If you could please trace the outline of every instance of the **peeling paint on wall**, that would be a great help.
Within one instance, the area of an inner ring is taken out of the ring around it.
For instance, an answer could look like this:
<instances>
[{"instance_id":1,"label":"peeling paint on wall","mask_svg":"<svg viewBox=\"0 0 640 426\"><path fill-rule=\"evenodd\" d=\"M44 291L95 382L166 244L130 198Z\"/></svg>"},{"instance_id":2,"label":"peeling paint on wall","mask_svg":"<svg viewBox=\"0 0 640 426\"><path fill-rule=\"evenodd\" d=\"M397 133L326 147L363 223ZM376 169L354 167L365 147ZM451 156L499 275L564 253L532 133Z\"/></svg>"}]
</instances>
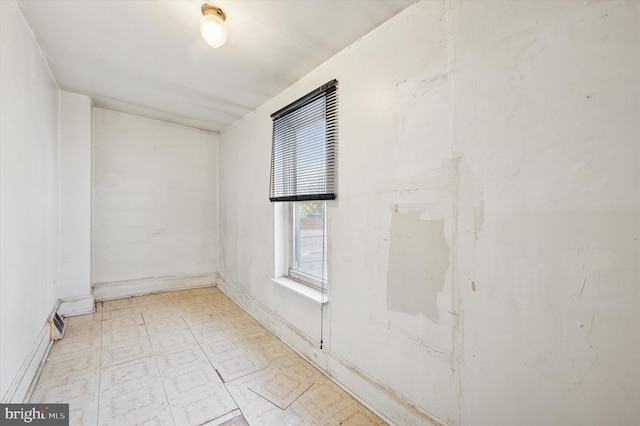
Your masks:
<instances>
[{"instance_id":1,"label":"peeling paint on wall","mask_svg":"<svg viewBox=\"0 0 640 426\"><path fill-rule=\"evenodd\" d=\"M444 226L444 220L422 220L420 211L410 211L405 213L394 211L390 231L390 247L387 280L387 305L390 310L402 312L412 315L423 315L434 322L438 322L439 316L437 297L444 287L446 274L449 267L450 248L445 239Z\"/></svg>"}]
</instances>

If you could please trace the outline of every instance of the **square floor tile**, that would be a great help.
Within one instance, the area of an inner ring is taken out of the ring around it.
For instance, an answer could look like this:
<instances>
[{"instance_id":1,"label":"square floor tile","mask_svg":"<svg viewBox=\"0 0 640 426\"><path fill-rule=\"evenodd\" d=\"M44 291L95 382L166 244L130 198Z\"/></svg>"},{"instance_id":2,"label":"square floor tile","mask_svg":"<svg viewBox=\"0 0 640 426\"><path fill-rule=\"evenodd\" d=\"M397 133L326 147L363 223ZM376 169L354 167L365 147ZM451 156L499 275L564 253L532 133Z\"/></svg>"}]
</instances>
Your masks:
<instances>
[{"instance_id":1,"label":"square floor tile","mask_svg":"<svg viewBox=\"0 0 640 426\"><path fill-rule=\"evenodd\" d=\"M174 424L169 405L160 379L155 379L142 382L137 382L116 388L100 394L99 405L99 415L98 424L102 426L117 425L156 425L161 426Z\"/></svg>"},{"instance_id":2,"label":"square floor tile","mask_svg":"<svg viewBox=\"0 0 640 426\"><path fill-rule=\"evenodd\" d=\"M139 313L133 316L130 316L117 319L104 320L101 322L102 326L102 333L112 333L120 330L137 327L137 326L144 325L144 322L141 314Z\"/></svg>"},{"instance_id":3,"label":"square floor tile","mask_svg":"<svg viewBox=\"0 0 640 426\"><path fill-rule=\"evenodd\" d=\"M340 425L349 426L367 426L372 425L385 426L388 424L382 420L368 409L358 402L356 402L322 422L323 425L328 426Z\"/></svg>"},{"instance_id":4,"label":"square floor tile","mask_svg":"<svg viewBox=\"0 0 640 426\"><path fill-rule=\"evenodd\" d=\"M197 344L196 340L193 336L189 329L183 328L185 329L176 329L160 334L154 334L150 336L152 347L155 353L163 352L169 350L182 348Z\"/></svg>"},{"instance_id":5,"label":"square floor tile","mask_svg":"<svg viewBox=\"0 0 640 426\"><path fill-rule=\"evenodd\" d=\"M262 372L255 374L253 383L248 388L282 409L286 409L290 405L312 386L314 382L320 378L320 374L316 371L302 359L294 359L285 362L277 366L268 368Z\"/></svg>"},{"instance_id":6,"label":"square floor tile","mask_svg":"<svg viewBox=\"0 0 640 426\"><path fill-rule=\"evenodd\" d=\"M145 337L138 340L127 341L122 344L113 345L102 349L102 367L109 367L126 362L146 357L152 354L152 349L148 337Z\"/></svg>"},{"instance_id":7,"label":"square floor tile","mask_svg":"<svg viewBox=\"0 0 640 426\"><path fill-rule=\"evenodd\" d=\"M310 426L319 424L298 404L293 402L287 409L283 409L271 404L251 407L243 411L244 416L250 425L256 425L269 426L273 425L292 426Z\"/></svg>"},{"instance_id":8,"label":"square floor tile","mask_svg":"<svg viewBox=\"0 0 640 426\"><path fill-rule=\"evenodd\" d=\"M186 323L191 327L201 327L216 326L220 323L215 314L211 313L206 313L198 315L193 315L185 318Z\"/></svg>"},{"instance_id":9,"label":"square floor tile","mask_svg":"<svg viewBox=\"0 0 640 426\"><path fill-rule=\"evenodd\" d=\"M46 379L40 378L30 398L30 402L35 403L58 403L81 404L85 401L93 398L97 398L99 393L99 379L100 375L98 370L70 374L63 376L57 376Z\"/></svg>"},{"instance_id":10,"label":"square floor tile","mask_svg":"<svg viewBox=\"0 0 640 426\"><path fill-rule=\"evenodd\" d=\"M162 379L176 424L185 425L200 425L225 415L238 408L236 404L210 364L205 362L196 362L178 370L171 369L162 371Z\"/></svg>"},{"instance_id":11,"label":"square floor tile","mask_svg":"<svg viewBox=\"0 0 640 426\"><path fill-rule=\"evenodd\" d=\"M140 307L131 304L135 306L120 308L122 309L110 310L104 310L102 314L103 316L103 320L107 320L124 318L132 316L138 316L141 312Z\"/></svg>"},{"instance_id":12,"label":"square floor tile","mask_svg":"<svg viewBox=\"0 0 640 426\"><path fill-rule=\"evenodd\" d=\"M49 357L57 357L70 355L81 352L92 351L99 351L101 347L101 338L100 334L95 334L97 335L80 336L65 338L55 341L50 351Z\"/></svg>"},{"instance_id":13,"label":"square floor tile","mask_svg":"<svg viewBox=\"0 0 640 426\"><path fill-rule=\"evenodd\" d=\"M65 377L69 375L87 373L99 370L100 366L100 351L89 350L89 351L76 352L58 356L49 356L46 361L40 376L40 380L44 381L58 377Z\"/></svg>"},{"instance_id":14,"label":"square floor tile","mask_svg":"<svg viewBox=\"0 0 640 426\"><path fill-rule=\"evenodd\" d=\"M138 305L146 305L161 302L166 302L171 303L170 298L166 293L154 293L150 294L141 296L136 296L135 298Z\"/></svg>"},{"instance_id":15,"label":"square floor tile","mask_svg":"<svg viewBox=\"0 0 640 426\"><path fill-rule=\"evenodd\" d=\"M220 336L212 341L201 341L199 342L204 352L212 363L215 365L215 360L221 357L227 358L237 353L241 353L245 351L245 347L238 339L225 336Z\"/></svg>"},{"instance_id":16,"label":"square floor tile","mask_svg":"<svg viewBox=\"0 0 640 426\"><path fill-rule=\"evenodd\" d=\"M150 323L146 324L147 330L150 336L159 336L169 332L172 332L176 330L185 330L189 328L182 318L173 318L165 321L155 322Z\"/></svg>"},{"instance_id":17,"label":"square floor tile","mask_svg":"<svg viewBox=\"0 0 640 426\"><path fill-rule=\"evenodd\" d=\"M70 326L67 322L67 327L64 334L64 339L72 339L76 337L82 337L95 335L99 335L101 330L102 325L101 320L93 320L80 323L73 323L74 325Z\"/></svg>"},{"instance_id":18,"label":"square floor tile","mask_svg":"<svg viewBox=\"0 0 640 426\"><path fill-rule=\"evenodd\" d=\"M136 301L134 297L127 297L125 298L117 299L105 301L102 302L102 308L104 312L108 311L117 310L125 308L131 308L137 306Z\"/></svg>"},{"instance_id":19,"label":"square floor tile","mask_svg":"<svg viewBox=\"0 0 640 426\"><path fill-rule=\"evenodd\" d=\"M165 309L143 309L142 315L146 324L157 322L165 322L175 320L179 320L183 318L176 309L170 308Z\"/></svg>"},{"instance_id":20,"label":"square floor tile","mask_svg":"<svg viewBox=\"0 0 640 426\"><path fill-rule=\"evenodd\" d=\"M148 338L146 327L143 325L138 325L138 326L120 329L113 327L108 331L102 333L102 347L105 348L117 345L121 346L126 345L130 342L145 340Z\"/></svg>"},{"instance_id":21,"label":"square floor tile","mask_svg":"<svg viewBox=\"0 0 640 426\"><path fill-rule=\"evenodd\" d=\"M240 414L230 419L220 423L217 423L213 422L218 426L249 426L249 424L246 420L244 416Z\"/></svg>"},{"instance_id":22,"label":"square floor tile","mask_svg":"<svg viewBox=\"0 0 640 426\"><path fill-rule=\"evenodd\" d=\"M69 404L69 424L76 426L96 426L98 419L98 398L97 396L88 400L85 400L81 403Z\"/></svg>"},{"instance_id":23,"label":"square floor tile","mask_svg":"<svg viewBox=\"0 0 640 426\"><path fill-rule=\"evenodd\" d=\"M328 418L346 408L350 405L356 403L355 399L330 380L324 377L317 380L312 387L307 390L297 401L300 404L312 415L314 419L320 422Z\"/></svg>"},{"instance_id":24,"label":"square floor tile","mask_svg":"<svg viewBox=\"0 0 640 426\"><path fill-rule=\"evenodd\" d=\"M256 352L246 349L238 349L240 350L229 351L214 357L211 361L221 377L226 382L232 381L243 376L262 370L267 366Z\"/></svg>"},{"instance_id":25,"label":"square floor tile","mask_svg":"<svg viewBox=\"0 0 640 426\"><path fill-rule=\"evenodd\" d=\"M197 305L183 305L180 309L183 316L197 316L201 315L208 314L216 309L207 304L199 304Z\"/></svg>"},{"instance_id":26,"label":"square floor tile","mask_svg":"<svg viewBox=\"0 0 640 426\"><path fill-rule=\"evenodd\" d=\"M228 340L239 343L240 338L234 333L228 330L226 330L217 326L212 326L208 327L190 327L191 330L194 336L198 341L201 345L212 344L219 344L220 342Z\"/></svg>"},{"instance_id":27,"label":"square floor tile","mask_svg":"<svg viewBox=\"0 0 640 426\"><path fill-rule=\"evenodd\" d=\"M249 407L255 407L263 405L274 405L253 391L248 388L254 382L256 373L249 375L224 384L244 414Z\"/></svg>"},{"instance_id":28,"label":"square floor tile","mask_svg":"<svg viewBox=\"0 0 640 426\"><path fill-rule=\"evenodd\" d=\"M278 339L274 337L275 338L256 342L249 344L245 343L246 346L254 350L265 364L270 366L281 363L287 360L292 359L298 356L294 351Z\"/></svg>"},{"instance_id":29,"label":"square floor tile","mask_svg":"<svg viewBox=\"0 0 640 426\"><path fill-rule=\"evenodd\" d=\"M170 311L177 311L175 304L169 299L159 300L149 301L146 303L139 303L139 306L143 312L147 312Z\"/></svg>"},{"instance_id":30,"label":"square floor tile","mask_svg":"<svg viewBox=\"0 0 640 426\"><path fill-rule=\"evenodd\" d=\"M95 313L87 314L67 317L63 317L68 329L76 327L83 327L89 323L94 322L100 323L102 319L102 312L97 312Z\"/></svg>"},{"instance_id":31,"label":"square floor tile","mask_svg":"<svg viewBox=\"0 0 640 426\"><path fill-rule=\"evenodd\" d=\"M154 356L158 364L159 369L161 373L172 371L172 370L177 371L188 368L195 363L208 363L208 360L198 345L193 345L156 354Z\"/></svg>"},{"instance_id":32,"label":"square floor tile","mask_svg":"<svg viewBox=\"0 0 640 426\"><path fill-rule=\"evenodd\" d=\"M160 377L156 361L152 356L147 357L123 363L110 367L103 368L101 372L100 389L101 393L109 392L115 389L141 382L158 379Z\"/></svg>"}]
</instances>

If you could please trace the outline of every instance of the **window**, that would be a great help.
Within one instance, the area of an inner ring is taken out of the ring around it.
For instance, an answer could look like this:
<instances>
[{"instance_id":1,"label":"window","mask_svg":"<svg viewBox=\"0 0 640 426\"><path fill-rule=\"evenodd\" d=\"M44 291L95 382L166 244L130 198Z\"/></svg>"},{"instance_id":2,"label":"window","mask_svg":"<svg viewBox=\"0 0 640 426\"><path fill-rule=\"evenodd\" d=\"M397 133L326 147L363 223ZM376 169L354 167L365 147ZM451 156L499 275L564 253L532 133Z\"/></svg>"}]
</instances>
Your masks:
<instances>
[{"instance_id":1,"label":"window","mask_svg":"<svg viewBox=\"0 0 640 426\"><path fill-rule=\"evenodd\" d=\"M316 288L323 290L327 279L326 200L336 199L337 103L337 81L333 80L284 108L273 114L273 141L271 163L270 202L288 202L286 223L290 224L290 229L285 230L290 237L286 248L289 255L287 273L289 277Z\"/></svg>"},{"instance_id":2,"label":"window","mask_svg":"<svg viewBox=\"0 0 640 426\"><path fill-rule=\"evenodd\" d=\"M324 288L327 277L326 226L326 201L305 201L292 203L292 233L293 237L289 272L289 276L314 286L320 289Z\"/></svg>"},{"instance_id":3,"label":"window","mask_svg":"<svg viewBox=\"0 0 640 426\"><path fill-rule=\"evenodd\" d=\"M335 176L337 133L337 80L328 83L272 115L273 123L273 142L271 164L270 198L271 202L328 200L335 199Z\"/></svg>"}]
</instances>

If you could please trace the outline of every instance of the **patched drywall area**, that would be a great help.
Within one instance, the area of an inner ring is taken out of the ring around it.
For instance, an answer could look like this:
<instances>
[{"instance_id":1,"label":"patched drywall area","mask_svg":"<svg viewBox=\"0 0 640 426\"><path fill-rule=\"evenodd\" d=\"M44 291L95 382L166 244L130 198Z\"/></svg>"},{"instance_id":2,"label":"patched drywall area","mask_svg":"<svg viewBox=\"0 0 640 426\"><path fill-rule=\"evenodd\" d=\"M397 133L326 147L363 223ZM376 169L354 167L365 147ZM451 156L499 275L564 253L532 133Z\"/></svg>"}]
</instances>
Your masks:
<instances>
[{"instance_id":1,"label":"patched drywall area","mask_svg":"<svg viewBox=\"0 0 640 426\"><path fill-rule=\"evenodd\" d=\"M389 264L387 278L387 301L389 309L413 315L423 315L434 322L438 322L439 316L437 297L444 287L446 274L449 266L450 248L446 241L444 231L444 220L422 220L419 211L410 211L406 213L400 212L393 212L390 230L390 243Z\"/></svg>"}]
</instances>

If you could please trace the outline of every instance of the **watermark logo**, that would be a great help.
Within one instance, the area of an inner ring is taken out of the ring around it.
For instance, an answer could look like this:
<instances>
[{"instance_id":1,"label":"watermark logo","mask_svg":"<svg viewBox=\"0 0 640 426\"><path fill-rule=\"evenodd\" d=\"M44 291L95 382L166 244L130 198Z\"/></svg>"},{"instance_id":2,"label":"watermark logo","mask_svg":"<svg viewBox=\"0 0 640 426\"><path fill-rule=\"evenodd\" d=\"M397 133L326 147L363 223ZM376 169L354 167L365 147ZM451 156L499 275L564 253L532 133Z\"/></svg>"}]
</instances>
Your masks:
<instances>
[{"instance_id":1,"label":"watermark logo","mask_svg":"<svg viewBox=\"0 0 640 426\"><path fill-rule=\"evenodd\" d=\"M0 404L0 426L26 425L47 426L69 426L69 404Z\"/></svg>"}]
</instances>

